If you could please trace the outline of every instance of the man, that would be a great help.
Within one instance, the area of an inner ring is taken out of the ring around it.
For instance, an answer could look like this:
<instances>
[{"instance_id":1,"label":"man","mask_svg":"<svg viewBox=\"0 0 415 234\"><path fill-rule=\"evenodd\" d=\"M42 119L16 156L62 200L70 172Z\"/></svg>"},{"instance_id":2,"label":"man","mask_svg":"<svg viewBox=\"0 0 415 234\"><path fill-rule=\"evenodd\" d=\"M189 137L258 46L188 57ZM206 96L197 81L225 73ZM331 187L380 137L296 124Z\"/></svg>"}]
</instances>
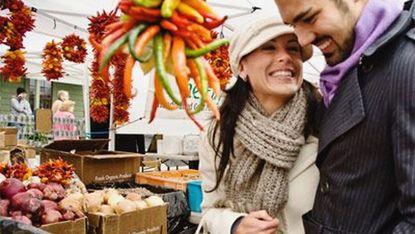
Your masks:
<instances>
[{"instance_id":1,"label":"man","mask_svg":"<svg viewBox=\"0 0 415 234\"><path fill-rule=\"evenodd\" d=\"M27 93L25 89L21 87L18 87L16 91L16 96L11 98L11 114L17 117L18 116L30 116L32 115L32 111L29 103L26 99L27 95ZM15 118L10 122L9 122L8 126L16 127L18 129L18 133L17 138L20 139L18 140L23 139L24 131L24 123L20 123L21 119L19 118Z\"/></svg>"},{"instance_id":2,"label":"man","mask_svg":"<svg viewBox=\"0 0 415 234\"><path fill-rule=\"evenodd\" d=\"M319 154L317 160L321 178L312 211L303 216L306 233L415 233L415 12L413 3L410 10L403 10L396 0L275 0L285 22L294 26L301 45L313 44L322 51L328 65L321 75L320 84L324 99L324 111L320 126Z\"/></svg>"},{"instance_id":3,"label":"man","mask_svg":"<svg viewBox=\"0 0 415 234\"><path fill-rule=\"evenodd\" d=\"M26 99L27 95L27 93L25 89L21 87L18 87L16 91L16 97L12 97L11 102L11 114L16 115L14 116L24 115L28 116L32 115L32 111L29 103Z\"/></svg>"}]
</instances>

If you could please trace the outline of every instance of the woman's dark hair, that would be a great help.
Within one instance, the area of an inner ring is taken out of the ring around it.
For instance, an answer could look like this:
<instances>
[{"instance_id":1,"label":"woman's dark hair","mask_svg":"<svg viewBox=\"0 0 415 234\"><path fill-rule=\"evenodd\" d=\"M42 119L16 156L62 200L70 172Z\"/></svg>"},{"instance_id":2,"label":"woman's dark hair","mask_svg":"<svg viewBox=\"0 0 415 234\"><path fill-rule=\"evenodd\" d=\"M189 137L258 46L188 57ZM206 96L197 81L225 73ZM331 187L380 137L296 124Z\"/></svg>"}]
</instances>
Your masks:
<instances>
[{"instance_id":1,"label":"woman's dark hair","mask_svg":"<svg viewBox=\"0 0 415 234\"><path fill-rule=\"evenodd\" d=\"M251 88L250 84L238 77L238 78L234 86L226 92L226 96L219 110L221 118L220 121L216 121L208 130L208 137L210 145L214 148L215 156L216 184L211 190L205 192L212 192L217 189L223 177L231 155L234 155L234 140L236 123L238 118L245 106L247 102ZM321 98L316 88L312 86L309 82L304 81L302 87L304 89L308 105L306 125L304 131L305 136L317 134L316 129L314 128L316 120L314 113ZM216 167L218 158L220 161L217 169Z\"/></svg>"}]
</instances>

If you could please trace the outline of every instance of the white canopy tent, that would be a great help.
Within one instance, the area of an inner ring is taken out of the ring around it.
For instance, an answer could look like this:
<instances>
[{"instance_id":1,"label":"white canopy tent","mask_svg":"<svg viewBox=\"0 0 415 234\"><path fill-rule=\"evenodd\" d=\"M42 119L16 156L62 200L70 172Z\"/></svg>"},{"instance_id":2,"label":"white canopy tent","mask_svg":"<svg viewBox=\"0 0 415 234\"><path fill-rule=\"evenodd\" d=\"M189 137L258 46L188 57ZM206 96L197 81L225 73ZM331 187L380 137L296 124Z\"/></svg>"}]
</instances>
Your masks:
<instances>
[{"instance_id":1,"label":"white canopy tent","mask_svg":"<svg viewBox=\"0 0 415 234\"><path fill-rule=\"evenodd\" d=\"M73 0L69 1L59 0L24 0L25 4L33 8L36 20L35 29L31 32L27 33L24 42L26 49L28 73L27 76L30 79L38 79L45 80L40 72L41 68L41 53L46 43L52 40L60 40L65 36L71 33L75 33L88 41L88 35L87 30L89 21L86 17L95 15L103 10L110 11L116 7L118 0ZM178 131L184 133L194 133L199 131L188 119L156 119L150 126L145 118L147 91L149 87L149 77L143 75L137 65L134 74L134 86L138 91L138 96L134 99L130 110L132 123L118 129L118 133L144 134L165 133L170 134ZM229 37L234 29L255 19L275 14L277 10L273 0L207 0L219 15L228 15L229 18L223 27L218 29L225 37ZM89 103L88 90L90 74L88 68L92 60L92 51L90 46L86 63L82 64L64 63L65 77L57 82L63 82L75 84L79 84L84 86L84 94L86 117L89 117ZM315 50L314 56L305 64L304 71L304 78L313 82L318 82L319 74L325 65L323 57L320 52ZM0 53L4 52L6 48L0 45Z\"/></svg>"}]
</instances>

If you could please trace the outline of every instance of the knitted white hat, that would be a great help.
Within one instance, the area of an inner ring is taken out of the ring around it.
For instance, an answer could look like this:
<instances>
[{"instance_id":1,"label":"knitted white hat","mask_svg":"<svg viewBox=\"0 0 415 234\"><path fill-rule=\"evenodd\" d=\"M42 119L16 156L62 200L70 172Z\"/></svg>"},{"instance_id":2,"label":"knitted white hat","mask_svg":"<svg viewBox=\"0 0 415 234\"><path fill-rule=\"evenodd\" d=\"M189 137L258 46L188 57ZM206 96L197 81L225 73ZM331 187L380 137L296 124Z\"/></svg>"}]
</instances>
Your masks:
<instances>
[{"instance_id":1,"label":"knitted white hat","mask_svg":"<svg viewBox=\"0 0 415 234\"><path fill-rule=\"evenodd\" d=\"M257 20L245 27L241 27L234 31L230 41L230 46L229 53L231 69L234 75L238 75L239 73L238 67L241 59L246 55L250 53L268 41L285 34L289 34L294 33L294 29L290 26L283 23L282 19L278 16L271 17L265 18ZM302 49L303 61L307 60L311 57L312 53L312 49L310 45Z\"/></svg>"}]
</instances>

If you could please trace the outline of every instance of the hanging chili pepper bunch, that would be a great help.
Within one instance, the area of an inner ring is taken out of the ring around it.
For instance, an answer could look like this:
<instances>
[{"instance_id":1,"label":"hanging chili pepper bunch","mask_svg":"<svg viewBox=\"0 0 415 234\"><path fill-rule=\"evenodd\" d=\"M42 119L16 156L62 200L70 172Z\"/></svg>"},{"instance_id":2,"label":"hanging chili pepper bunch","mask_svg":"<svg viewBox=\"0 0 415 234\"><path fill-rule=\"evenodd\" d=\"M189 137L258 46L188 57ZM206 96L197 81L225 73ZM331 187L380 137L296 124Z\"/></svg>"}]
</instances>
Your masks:
<instances>
[{"instance_id":1,"label":"hanging chili pepper bunch","mask_svg":"<svg viewBox=\"0 0 415 234\"><path fill-rule=\"evenodd\" d=\"M217 50L212 51L209 53L205 55L206 60L208 61L217 77L219 78L220 82L221 89L224 90L225 88L232 76L232 73L230 68L229 51L229 45L222 45L224 46L220 46ZM214 31L211 31L212 37L216 39L218 35L218 33Z\"/></svg>"},{"instance_id":2,"label":"hanging chili pepper bunch","mask_svg":"<svg viewBox=\"0 0 415 234\"><path fill-rule=\"evenodd\" d=\"M90 69L92 77L92 82L90 88L90 107L91 117L95 122L99 123L103 123L107 121L109 116L108 102L110 98L109 80L104 80L99 72L99 67L98 60L99 52L101 48L100 44L103 38L106 25L116 22L118 18L115 11L108 12L107 14L104 10L103 13L98 13L97 16L89 18L90 22L88 30L90 34L89 40L93 47L94 51L94 60Z\"/></svg>"},{"instance_id":3,"label":"hanging chili pepper bunch","mask_svg":"<svg viewBox=\"0 0 415 234\"><path fill-rule=\"evenodd\" d=\"M119 21L107 26L105 38L102 40L99 60L101 73L104 78L108 75L109 63L112 56L127 47L129 52L124 73L124 93L131 98L131 75L136 60L140 63L144 72L148 72L151 68L155 67L155 96L150 121L154 119L158 104L169 110L173 110L181 106L200 129L203 129L193 116L205 108L205 103L212 110L216 118L219 118L219 112L207 93L209 86L218 96L220 92L220 83L210 65L202 57L209 52L218 48L223 45L228 43L228 39L213 40L209 31L225 22L226 17L221 18L217 16L206 2L201 0L121 0L118 7L124 14ZM189 85L189 79L193 79L202 98L198 106L193 111L188 107L187 98L190 94ZM176 97L173 93L167 73L174 75L181 97ZM169 99L165 97L164 91L168 94Z\"/></svg>"},{"instance_id":4,"label":"hanging chili pepper bunch","mask_svg":"<svg viewBox=\"0 0 415 234\"><path fill-rule=\"evenodd\" d=\"M78 36L74 34L72 34L63 38L63 42L61 44L63 52L63 55L66 60L77 63L84 63L87 52L86 43L83 39Z\"/></svg>"},{"instance_id":5,"label":"hanging chili pepper bunch","mask_svg":"<svg viewBox=\"0 0 415 234\"><path fill-rule=\"evenodd\" d=\"M24 54L22 50L16 50L12 51L8 50L3 56L0 57L3 59L3 63L5 64L1 69L0 73L10 82L14 82L19 83L21 80L22 75L26 74L27 68L24 67L25 63L25 59Z\"/></svg>"},{"instance_id":6,"label":"hanging chili pepper bunch","mask_svg":"<svg viewBox=\"0 0 415 234\"><path fill-rule=\"evenodd\" d=\"M114 77L112 81L113 93L113 103L114 111L113 120L115 124L120 125L126 122L128 122L129 118L129 114L128 109L130 105L130 99L124 92L124 72L126 63L127 55L122 53L118 53L112 57L111 65L112 63L115 68Z\"/></svg>"},{"instance_id":7,"label":"hanging chili pepper bunch","mask_svg":"<svg viewBox=\"0 0 415 234\"><path fill-rule=\"evenodd\" d=\"M52 39L52 41L47 43L43 51L42 58L43 58L42 65L42 71L43 75L48 79L46 80L57 79L63 77L62 64L63 60L62 55L62 50L58 43L55 43Z\"/></svg>"},{"instance_id":8,"label":"hanging chili pepper bunch","mask_svg":"<svg viewBox=\"0 0 415 234\"><path fill-rule=\"evenodd\" d=\"M69 185L75 170L71 164L69 164L65 161L60 158L56 160L49 160L49 161L42 164L37 167L36 171L33 172L34 175L40 177L41 181L41 182L46 184L52 182L60 183L64 186L65 186Z\"/></svg>"},{"instance_id":9,"label":"hanging chili pepper bunch","mask_svg":"<svg viewBox=\"0 0 415 234\"><path fill-rule=\"evenodd\" d=\"M2 56L4 65L0 70L0 75L1 73L6 81L13 82L20 82L22 76L25 75L27 69L24 67L25 61L23 52L20 50L24 48L23 43L23 39L26 32L33 30L34 26L34 20L30 8L24 5L24 3L20 0L2 0L0 3L1 10L8 9L10 12L10 17L0 17L0 43L10 47L6 54Z\"/></svg>"}]
</instances>

